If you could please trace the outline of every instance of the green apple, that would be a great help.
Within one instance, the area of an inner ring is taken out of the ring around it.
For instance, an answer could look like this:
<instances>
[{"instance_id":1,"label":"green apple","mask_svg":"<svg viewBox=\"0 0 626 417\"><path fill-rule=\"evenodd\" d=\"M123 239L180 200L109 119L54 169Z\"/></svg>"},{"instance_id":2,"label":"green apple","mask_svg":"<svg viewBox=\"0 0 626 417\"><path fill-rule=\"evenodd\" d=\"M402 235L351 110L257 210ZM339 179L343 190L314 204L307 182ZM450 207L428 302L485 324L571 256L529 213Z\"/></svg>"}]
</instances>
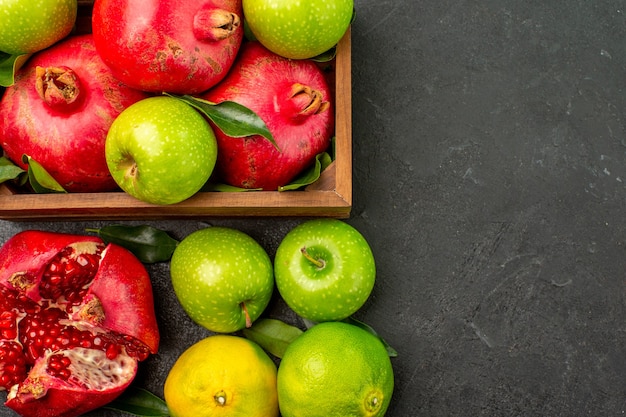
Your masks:
<instances>
[{"instance_id":1,"label":"green apple","mask_svg":"<svg viewBox=\"0 0 626 417\"><path fill-rule=\"evenodd\" d=\"M13 55L17 55L33 53L44 49L69 35L75 24L77 15L77 0L0 0L0 51Z\"/></svg>"},{"instance_id":2,"label":"green apple","mask_svg":"<svg viewBox=\"0 0 626 417\"><path fill-rule=\"evenodd\" d=\"M106 137L105 154L107 164L113 178L122 190L142 201L161 205L177 203L190 197L200 190L212 173L217 159L217 144L213 130L205 118L192 107L179 99L169 96L156 96L141 100L124 109L113 122Z\"/></svg>"},{"instance_id":3,"label":"green apple","mask_svg":"<svg viewBox=\"0 0 626 417\"><path fill-rule=\"evenodd\" d=\"M273 266L267 253L262 246L246 233L227 227L209 227L191 233L180 242L174 251L170 264L170 274L175 294L186 313L198 324L213 332L224 333L231 333L251 326L269 304L274 289Z\"/></svg>"},{"instance_id":4,"label":"green apple","mask_svg":"<svg viewBox=\"0 0 626 417\"><path fill-rule=\"evenodd\" d=\"M346 222L335 219L313 219L300 224L288 232L280 243L275 256L274 269L276 285L281 296L290 308L300 316L315 322L341 320L348 317L361 308L369 296L374 286L376 271L374 256L368 243L362 234Z\"/></svg>"},{"instance_id":5,"label":"green apple","mask_svg":"<svg viewBox=\"0 0 626 417\"><path fill-rule=\"evenodd\" d=\"M311 58L326 52L338 43L350 25L353 13L353 0L243 0L242 3L247 25L258 41L271 51L281 56L293 59L302 59Z\"/></svg>"}]
</instances>

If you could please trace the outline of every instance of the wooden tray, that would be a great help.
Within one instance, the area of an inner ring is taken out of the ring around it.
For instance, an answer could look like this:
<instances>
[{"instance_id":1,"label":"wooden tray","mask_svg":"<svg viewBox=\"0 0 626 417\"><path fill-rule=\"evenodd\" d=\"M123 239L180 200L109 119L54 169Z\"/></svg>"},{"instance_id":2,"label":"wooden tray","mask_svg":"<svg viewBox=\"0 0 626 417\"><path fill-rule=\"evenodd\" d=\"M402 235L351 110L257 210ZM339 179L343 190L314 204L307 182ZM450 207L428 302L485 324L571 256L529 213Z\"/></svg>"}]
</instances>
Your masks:
<instances>
[{"instance_id":1,"label":"wooden tray","mask_svg":"<svg viewBox=\"0 0 626 417\"><path fill-rule=\"evenodd\" d=\"M191 198L178 204L161 206L142 202L123 192L50 194L23 194L5 184L0 184L0 219L16 221L31 220L82 220L91 219L114 220L148 220L216 217L245 217L268 216L323 217L348 218L350 214L352 203L352 126L351 103L351 35L349 29L338 45L335 61L335 116L336 120L335 145L335 160L322 174L319 180L302 190L280 192L260 191L238 192L200 192ZM85 16L83 8L83 14L78 14L84 25L89 16ZM82 1L82 5L88 7L90 2Z\"/></svg>"}]
</instances>

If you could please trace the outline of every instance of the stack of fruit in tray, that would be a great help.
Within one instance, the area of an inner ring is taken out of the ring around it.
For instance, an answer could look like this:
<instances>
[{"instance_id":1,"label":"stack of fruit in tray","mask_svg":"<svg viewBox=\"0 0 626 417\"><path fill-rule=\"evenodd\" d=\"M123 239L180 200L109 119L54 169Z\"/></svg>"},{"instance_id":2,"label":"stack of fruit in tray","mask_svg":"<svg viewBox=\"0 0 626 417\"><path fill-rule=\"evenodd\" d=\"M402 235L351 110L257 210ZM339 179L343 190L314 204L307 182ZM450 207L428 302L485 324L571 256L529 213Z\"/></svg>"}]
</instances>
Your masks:
<instances>
[{"instance_id":1,"label":"stack of fruit in tray","mask_svg":"<svg viewBox=\"0 0 626 417\"><path fill-rule=\"evenodd\" d=\"M144 2L101 0L93 2L89 33L76 34L77 4L75 0L46 0L43 6L20 0L4 6L0 32L1 83L7 87L0 103L0 146L3 152L0 168L0 182L8 182L33 192L105 192L120 189L144 202L165 205L184 201L204 188L224 191L297 189L316 181L322 170L332 162L335 115L332 73L326 72L336 44L347 31L353 15L352 1L322 2L322 8L306 3L288 7L288 19L272 1L211 0L201 4L179 1Z\"/></svg>"}]
</instances>

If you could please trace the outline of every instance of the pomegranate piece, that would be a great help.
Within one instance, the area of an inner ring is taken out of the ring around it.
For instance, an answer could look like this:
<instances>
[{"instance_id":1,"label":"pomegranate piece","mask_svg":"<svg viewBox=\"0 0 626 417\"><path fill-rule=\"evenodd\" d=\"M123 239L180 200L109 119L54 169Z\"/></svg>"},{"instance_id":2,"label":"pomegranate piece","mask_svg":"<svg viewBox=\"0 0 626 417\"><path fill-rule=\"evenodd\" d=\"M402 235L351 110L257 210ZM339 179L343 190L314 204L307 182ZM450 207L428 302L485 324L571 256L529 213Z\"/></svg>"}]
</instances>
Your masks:
<instances>
[{"instance_id":1,"label":"pomegranate piece","mask_svg":"<svg viewBox=\"0 0 626 417\"><path fill-rule=\"evenodd\" d=\"M143 92L128 87L115 78L96 52L91 34L70 37L47 49L33 55L23 68L18 71L14 85L7 88L0 102L0 145L9 159L25 169L26 165L22 160L22 155L27 154L42 165L65 190L72 192L95 192L116 190L117 186L110 174L106 164L104 146L109 127L118 114L131 104L148 96Z\"/></svg>"},{"instance_id":2,"label":"pomegranate piece","mask_svg":"<svg viewBox=\"0 0 626 417\"><path fill-rule=\"evenodd\" d=\"M177 0L95 0L92 16L92 30L97 51L118 79L135 88L149 92L166 92L182 94L202 93L222 80L233 63L243 39L243 20L241 0L205 0L199 1Z\"/></svg>"},{"instance_id":3,"label":"pomegranate piece","mask_svg":"<svg viewBox=\"0 0 626 417\"><path fill-rule=\"evenodd\" d=\"M286 185L314 161L316 155L328 149L334 130L334 117L331 92L323 72L314 62L307 60L289 60L269 51L258 42L247 42L242 45L239 56L226 78L200 97L212 102L233 101L251 109L265 122L276 142L279 151L267 140L259 135L242 138L230 137L214 126L218 147L216 170L224 182L237 187L275 190L280 186Z\"/></svg>"},{"instance_id":4,"label":"pomegranate piece","mask_svg":"<svg viewBox=\"0 0 626 417\"><path fill-rule=\"evenodd\" d=\"M73 417L102 406L116 398L134 379L140 362L158 350L159 337L150 278L143 264L129 251L113 244L106 245L97 237L28 230L16 234L0 248L0 389L9 391L6 405L25 417Z\"/></svg>"}]
</instances>

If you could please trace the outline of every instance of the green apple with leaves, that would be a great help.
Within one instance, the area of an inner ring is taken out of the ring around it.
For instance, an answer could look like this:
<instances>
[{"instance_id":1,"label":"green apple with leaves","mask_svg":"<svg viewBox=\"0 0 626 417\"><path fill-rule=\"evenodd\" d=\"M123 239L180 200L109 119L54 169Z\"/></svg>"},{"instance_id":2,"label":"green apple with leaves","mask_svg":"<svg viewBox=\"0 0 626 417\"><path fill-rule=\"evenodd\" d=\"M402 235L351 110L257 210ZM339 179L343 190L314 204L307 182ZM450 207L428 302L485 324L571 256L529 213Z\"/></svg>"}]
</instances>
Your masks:
<instances>
[{"instance_id":1,"label":"green apple with leaves","mask_svg":"<svg viewBox=\"0 0 626 417\"><path fill-rule=\"evenodd\" d=\"M77 14L77 0L0 0L0 51L13 55L30 54L44 49L69 35L75 25Z\"/></svg>"},{"instance_id":2,"label":"green apple with leaves","mask_svg":"<svg viewBox=\"0 0 626 417\"><path fill-rule=\"evenodd\" d=\"M170 275L174 291L185 312L198 324L213 332L229 333L250 327L266 308L271 298L274 286L273 265L265 249L248 234L233 228L213 226L195 231L183 239L177 246L172 255L170 265Z\"/></svg>"},{"instance_id":3,"label":"green apple with leaves","mask_svg":"<svg viewBox=\"0 0 626 417\"><path fill-rule=\"evenodd\" d=\"M140 200L150 203L163 205L177 203L187 199L199 191L211 176L217 159L217 144L214 132L205 118L195 109L187 103L172 96L155 96L138 101L121 112L113 122L108 132L105 143L105 154L107 165L112 176L121 189Z\"/></svg>"},{"instance_id":4,"label":"green apple with leaves","mask_svg":"<svg viewBox=\"0 0 626 417\"><path fill-rule=\"evenodd\" d=\"M288 232L278 246L274 262L274 270L276 285L281 296L290 308L300 316L315 322L343 320L359 310L369 297L374 286L376 271L374 256L367 240L357 229L345 222L337 219L324 218L305 221Z\"/></svg>"},{"instance_id":5,"label":"green apple with leaves","mask_svg":"<svg viewBox=\"0 0 626 417\"><path fill-rule=\"evenodd\" d=\"M292 59L305 59L317 56L327 51L336 45L346 32L352 19L354 6L353 0L243 0L242 4L247 25L256 39L268 49L277 54Z\"/></svg>"}]
</instances>

